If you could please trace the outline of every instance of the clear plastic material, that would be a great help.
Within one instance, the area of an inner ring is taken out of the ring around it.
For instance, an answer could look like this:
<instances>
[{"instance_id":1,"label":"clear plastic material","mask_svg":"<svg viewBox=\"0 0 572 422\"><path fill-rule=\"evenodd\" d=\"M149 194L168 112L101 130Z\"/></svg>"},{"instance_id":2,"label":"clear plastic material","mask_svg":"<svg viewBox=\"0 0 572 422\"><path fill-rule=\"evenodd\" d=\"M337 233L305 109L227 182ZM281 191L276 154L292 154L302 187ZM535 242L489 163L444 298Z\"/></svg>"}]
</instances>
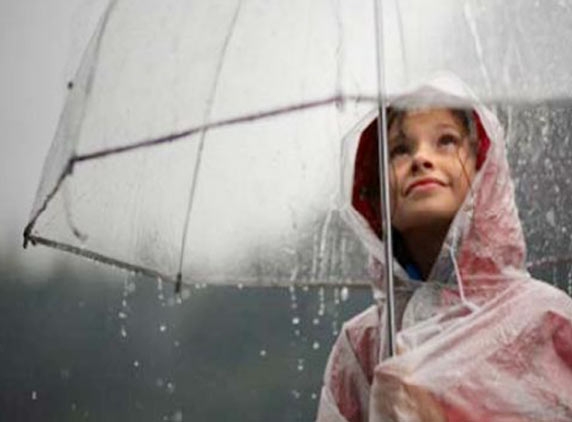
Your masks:
<instances>
[{"instance_id":1,"label":"clear plastic material","mask_svg":"<svg viewBox=\"0 0 572 422\"><path fill-rule=\"evenodd\" d=\"M207 1L167 0L158 5L150 0L111 0L86 50L80 67L69 87L69 96L47 161L25 235L27 242L39 243L154 276L193 283L256 284L327 283L368 284L366 248L341 219L348 205L340 170L348 136L377 107L377 81L374 9L373 1L291 1L286 4L259 0ZM547 257L542 234L558 232L564 243L548 253L558 259L570 252L566 170L570 155L559 139L569 122L568 113L553 109L572 96L570 37L572 10L566 2L445 1L437 7L423 0L383 2L383 43L385 95L392 98L437 71L451 70L471 85L480 99L504 109L509 123L509 147L515 150L517 190L525 203L524 230L536 240L530 259L534 263ZM561 188L559 202L545 201L545 183ZM550 102L543 119L530 119L527 113L539 112L529 103ZM540 160L548 171L531 174L528 160ZM548 230L539 230L538 217Z\"/></svg>"}]
</instances>

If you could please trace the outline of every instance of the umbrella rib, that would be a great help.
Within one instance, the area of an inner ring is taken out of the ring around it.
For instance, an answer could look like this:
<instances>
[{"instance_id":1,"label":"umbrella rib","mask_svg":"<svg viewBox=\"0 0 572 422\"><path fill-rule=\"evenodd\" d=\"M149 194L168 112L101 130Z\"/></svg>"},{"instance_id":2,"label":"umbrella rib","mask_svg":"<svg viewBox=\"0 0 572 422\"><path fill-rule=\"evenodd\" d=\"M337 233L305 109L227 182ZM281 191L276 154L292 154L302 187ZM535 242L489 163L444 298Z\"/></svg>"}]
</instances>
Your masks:
<instances>
[{"instance_id":1,"label":"umbrella rib","mask_svg":"<svg viewBox=\"0 0 572 422\"><path fill-rule=\"evenodd\" d=\"M181 140L184 138L213 129L221 128L277 116L290 113L333 104L340 104L351 101L358 103L365 102L376 102L375 97L362 95L338 95L307 102L277 108L262 112L257 112L205 124L156 138L139 141L131 144L112 148L108 148L93 152L74 156L71 160L74 162L82 162L127 152L145 147L150 147Z\"/></svg>"},{"instance_id":2,"label":"umbrella rib","mask_svg":"<svg viewBox=\"0 0 572 422\"><path fill-rule=\"evenodd\" d=\"M205 144L207 129L204 129L201 133L194 165L191 184L183 228L179 261L175 291L179 293L182 285L182 270L183 266L190 220L190 216L192 212L198 179L200 171ZM212 86L203 121L208 121L210 117L215 99L225 58L228 50L229 45L235 30L242 4L242 0L238 0L230 25L223 44Z\"/></svg>"},{"instance_id":3,"label":"umbrella rib","mask_svg":"<svg viewBox=\"0 0 572 422\"><path fill-rule=\"evenodd\" d=\"M27 239L34 245L39 244L85 257L94 261L120 268L133 272L160 279L174 282L175 280L172 276L168 276L158 271L148 268L128 263L96 252L89 249L79 247L39 236L29 235Z\"/></svg>"},{"instance_id":4,"label":"umbrella rib","mask_svg":"<svg viewBox=\"0 0 572 422\"><path fill-rule=\"evenodd\" d=\"M125 262L96 252L89 249L77 247L66 243L57 241L40 236L30 235L28 240L34 245L41 245L84 257L92 260L96 262L105 264L156 279L159 279L173 283L177 283L177 279L172 276L168 276L158 271L145 267ZM325 282L316 282L309 280L306 282L293 282L288 278L281 281L272 282L265 284L258 284L252 283L247 279L241 279L242 283L251 287L268 287L285 288L293 285L303 287L322 288L326 287L333 288L345 287L361 289L366 288L371 288L371 282L368 280L362 280L349 283L343 281L339 283ZM209 285L234 287L235 283L225 282L221 282L213 283L211 279ZM195 280L194 284L204 284L205 280Z\"/></svg>"}]
</instances>

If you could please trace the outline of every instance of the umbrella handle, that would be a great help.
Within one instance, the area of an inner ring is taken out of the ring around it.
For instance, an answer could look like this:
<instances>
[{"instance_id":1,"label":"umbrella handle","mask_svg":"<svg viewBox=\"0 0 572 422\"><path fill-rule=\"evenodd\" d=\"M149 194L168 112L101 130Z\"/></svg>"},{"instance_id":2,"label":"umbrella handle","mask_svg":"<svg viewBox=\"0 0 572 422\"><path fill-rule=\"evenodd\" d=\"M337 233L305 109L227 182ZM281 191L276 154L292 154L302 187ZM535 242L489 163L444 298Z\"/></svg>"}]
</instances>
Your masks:
<instances>
[{"instance_id":1,"label":"umbrella handle","mask_svg":"<svg viewBox=\"0 0 572 422\"><path fill-rule=\"evenodd\" d=\"M393 256L391 222L389 171L389 155L387 139L386 114L385 100L383 94L385 90L385 74L383 70L384 60L383 49L384 45L383 38L383 23L382 0L374 0L376 31L376 46L378 93L378 121L381 123L377 125L379 146L380 184L382 195L380 195L382 218L385 266L384 267L386 287L386 301L385 305L386 311L387 342L389 351L389 357L395 356L396 352L395 338L396 336L395 313L394 281L393 276Z\"/></svg>"}]
</instances>

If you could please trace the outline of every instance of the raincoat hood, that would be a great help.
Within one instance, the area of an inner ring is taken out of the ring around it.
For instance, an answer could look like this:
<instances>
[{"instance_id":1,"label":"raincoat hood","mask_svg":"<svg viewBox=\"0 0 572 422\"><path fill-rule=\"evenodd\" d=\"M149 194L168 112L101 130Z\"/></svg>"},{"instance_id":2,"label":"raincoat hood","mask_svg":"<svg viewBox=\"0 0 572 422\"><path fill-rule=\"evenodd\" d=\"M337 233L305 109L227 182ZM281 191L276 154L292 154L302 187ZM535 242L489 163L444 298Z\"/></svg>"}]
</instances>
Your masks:
<instances>
[{"instance_id":1,"label":"raincoat hood","mask_svg":"<svg viewBox=\"0 0 572 422\"><path fill-rule=\"evenodd\" d=\"M483 278L492 281L509 277L514 278L515 273L525 273L525 244L514 196L514 189L507 161L503 130L495 115L477 100L469 88L454 75L444 74L436 77L427 83L391 100L391 106L398 108L448 107L473 110L478 139L477 156L477 173L467 196L451 224L440 253L427 280L443 283L459 283L461 278L467 290L475 286L474 280L478 280L481 288ZM344 217L365 244L373 259L371 266L377 283L375 287L382 290L384 284L382 279L383 245L380 239L381 229L377 127L376 110L367 115L347 138L344 160ZM410 277L395 259L396 276L404 282Z\"/></svg>"}]
</instances>

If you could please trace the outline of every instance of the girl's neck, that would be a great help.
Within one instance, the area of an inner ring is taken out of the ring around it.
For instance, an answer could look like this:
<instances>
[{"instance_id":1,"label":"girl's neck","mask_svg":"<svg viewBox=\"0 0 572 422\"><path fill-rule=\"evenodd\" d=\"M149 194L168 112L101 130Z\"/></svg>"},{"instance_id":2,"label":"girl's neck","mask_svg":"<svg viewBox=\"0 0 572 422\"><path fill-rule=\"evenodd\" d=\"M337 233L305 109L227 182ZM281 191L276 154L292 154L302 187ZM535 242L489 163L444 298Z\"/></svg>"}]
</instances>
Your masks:
<instances>
[{"instance_id":1,"label":"girl's neck","mask_svg":"<svg viewBox=\"0 0 572 422\"><path fill-rule=\"evenodd\" d=\"M431 227L416 228L408 232L402 233L404 244L410 257L419 269L424 280L426 280L441 250L443 242L448 230L449 224L442 225L436 224Z\"/></svg>"}]
</instances>

